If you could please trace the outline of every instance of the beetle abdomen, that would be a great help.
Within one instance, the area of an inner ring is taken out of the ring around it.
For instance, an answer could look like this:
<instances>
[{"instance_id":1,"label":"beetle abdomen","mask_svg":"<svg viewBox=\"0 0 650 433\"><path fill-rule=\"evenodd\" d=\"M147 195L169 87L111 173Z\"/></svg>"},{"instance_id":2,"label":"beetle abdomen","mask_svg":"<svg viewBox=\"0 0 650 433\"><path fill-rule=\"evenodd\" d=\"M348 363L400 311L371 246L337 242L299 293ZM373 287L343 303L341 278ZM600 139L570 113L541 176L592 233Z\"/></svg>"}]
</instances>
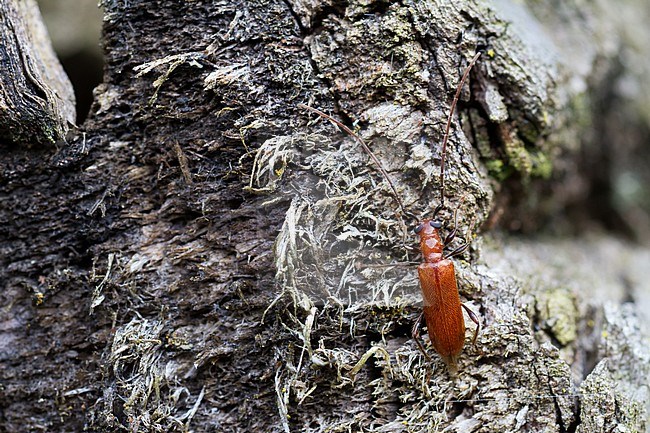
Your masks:
<instances>
[{"instance_id":1,"label":"beetle abdomen","mask_svg":"<svg viewBox=\"0 0 650 433\"><path fill-rule=\"evenodd\" d=\"M435 349L450 367L455 366L455 360L462 350L465 338L465 326L460 299L458 292L453 263L448 258L435 263L423 263L419 265L418 270L420 282L424 300L424 316L430 340Z\"/></svg>"}]
</instances>

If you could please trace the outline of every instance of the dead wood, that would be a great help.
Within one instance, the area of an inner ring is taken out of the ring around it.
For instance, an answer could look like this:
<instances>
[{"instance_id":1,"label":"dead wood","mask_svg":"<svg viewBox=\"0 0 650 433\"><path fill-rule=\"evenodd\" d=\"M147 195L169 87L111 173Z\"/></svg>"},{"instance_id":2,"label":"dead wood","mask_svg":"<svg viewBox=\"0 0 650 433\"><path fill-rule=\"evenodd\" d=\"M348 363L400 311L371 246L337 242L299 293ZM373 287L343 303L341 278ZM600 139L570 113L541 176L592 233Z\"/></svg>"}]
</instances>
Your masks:
<instances>
[{"instance_id":1,"label":"dead wood","mask_svg":"<svg viewBox=\"0 0 650 433\"><path fill-rule=\"evenodd\" d=\"M645 423L649 358L634 303L648 287L639 273L649 251L631 244L595 216L563 210L588 206L593 177L583 161L601 161L607 146L591 130L613 114L591 103L611 91L612 75L635 79L617 60L624 30L595 4L575 6L433 2L197 2L105 1L104 45L108 66L90 120L61 149L12 147L2 154L2 293L0 420L8 430L175 431L526 431L643 431ZM438 357L428 363L408 335L421 303L414 267L391 264L418 261L406 214L397 219L392 191L355 141L297 105L303 103L331 113L367 139L398 188L408 214L424 218L438 203L439 146L449 105L462 70L477 50L485 52L463 90L447 157L447 222L460 204L458 227L473 248L455 262L461 295L479 314L484 328L475 346L467 345L459 361L460 373L454 381ZM640 115L632 127L648 127ZM543 238L529 234L544 229Z\"/></svg>"},{"instance_id":2,"label":"dead wood","mask_svg":"<svg viewBox=\"0 0 650 433\"><path fill-rule=\"evenodd\" d=\"M0 139L9 143L19 143L25 146L36 144L52 144L58 140L63 139L69 127L75 121L74 94L73 89L54 52L35 0L14 1L2 0L0 4L0 91Z\"/></svg>"}]
</instances>

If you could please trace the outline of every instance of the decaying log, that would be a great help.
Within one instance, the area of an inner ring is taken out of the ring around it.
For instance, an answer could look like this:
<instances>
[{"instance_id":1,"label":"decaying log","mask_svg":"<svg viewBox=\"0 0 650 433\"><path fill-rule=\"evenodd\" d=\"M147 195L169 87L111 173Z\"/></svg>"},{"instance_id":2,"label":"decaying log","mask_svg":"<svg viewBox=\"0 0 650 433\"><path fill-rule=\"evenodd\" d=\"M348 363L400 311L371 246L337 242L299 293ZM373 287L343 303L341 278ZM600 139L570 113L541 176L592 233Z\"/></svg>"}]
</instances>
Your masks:
<instances>
[{"instance_id":1,"label":"decaying log","mask_svg":"<svg viewBox=\"0 0 650 433\"><path fill-rule=\"evenodd\" d=\"M75 120L75 101L73 88L54 52L35 0L1 0L0 6L0 140L7 142L30 146L34 144L52 144L64 137L70 126Z\"/></svg>"},{"instance_id":2,"label":"decaying log","mask_svg":"<svg viewBox=\"0 0 650 433\"><path fill-rule=\"evenodd\" d=\"M605 144L588 132L596 125L605 129L612 113L590 103L615 89L609 81L626 73L617 61L623 29L595 3L576 5L424 1L324 1L170 2L104 0L107 68L91 117L79 132L59 149L17 147L2 155L1 199L0 326L0 418L8 430L90 431L270 431L485 432L644 431L648 401L647 380L650 361L635 305L649 290L641 273L650 253L613 230L576 230L599 224L584 213L561 212L575 203L587 204L592 176L581 161L601 161ZM466 344L455 379L431 349L428 363L410 337L410 325L421 309L415 267L398 263L419 261L407 215L402 215L385 180L351 138L297 105L303 103L333 113L368 141L394 182L408 212L422 219L438 204L440 142L451 99L464 67L478 49L484 53L463 90L447 153L447 208L440 214L450 226L457 207L459 234L472 241L472 248L455 262L461 295L481 318L483 329L475 346Z\"/></svg>"}]
</instances>

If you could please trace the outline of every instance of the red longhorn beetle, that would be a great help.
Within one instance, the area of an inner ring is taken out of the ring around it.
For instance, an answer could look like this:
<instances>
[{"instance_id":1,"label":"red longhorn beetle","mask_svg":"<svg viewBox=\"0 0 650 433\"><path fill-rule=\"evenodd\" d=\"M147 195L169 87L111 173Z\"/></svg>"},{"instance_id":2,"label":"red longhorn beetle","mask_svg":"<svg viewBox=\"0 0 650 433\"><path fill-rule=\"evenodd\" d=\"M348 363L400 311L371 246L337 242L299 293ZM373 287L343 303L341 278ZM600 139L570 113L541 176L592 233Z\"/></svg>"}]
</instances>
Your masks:
<instances>
[{"instance_id":1,"label":"red longhorn beetle","mask_svg":"<svg viewBox=\"0 0 650 433\"><path fill-rule=\"evenodd\" d=\"M466 310L470 318L477 326L473 339L474 344L481 326L476 315L460 301L453 262L449 258L464 252L468 247L468 242L445 255L444 250L453 240L456 234L455 226L443 241L440 232L442 224L436 217L439 211L444 208L444 177L446 148L453 114L459 99L462 88L473 66L481 54L477 53L466 68L456 91L448 117L442 144L440 168L440 203L434 211L432 219L426 219L414 230L420 236L420 247L424 261L417 268L424 301L423 311L412 327L412 335L420 349L427 359L429 358L419 338L419 329L424 316L429 337L433 346L447 365L452 375L457 373L457 359L464 345L465 335L465 325L462 308ZM300 104L301 108L307 109L332 122L342 129L356 140L370 157L388 183L402 212L406 212L394 186L387 173L365 142L344 124L315 108ZM455 225L457 218L457 208L455 214Z\"/></svg>"}]
</instances>

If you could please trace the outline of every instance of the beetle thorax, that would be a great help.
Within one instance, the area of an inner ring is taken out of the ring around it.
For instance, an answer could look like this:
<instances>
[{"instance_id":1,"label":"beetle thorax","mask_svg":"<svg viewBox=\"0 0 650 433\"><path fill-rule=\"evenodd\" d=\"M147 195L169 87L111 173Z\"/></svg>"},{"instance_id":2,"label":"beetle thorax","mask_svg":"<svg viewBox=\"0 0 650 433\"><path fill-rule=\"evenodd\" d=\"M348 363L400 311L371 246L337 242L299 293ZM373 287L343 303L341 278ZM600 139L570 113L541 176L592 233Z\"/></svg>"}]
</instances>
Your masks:
<instances>
[{"instance_id":1,"label":"beetle thorax","mask_svg":"<svg viewBox=\"0 0 650 433\"><path fill-rule=\"evenodd\" d=\"M443 248L443 243L440 236L439 229L433 226L430 220L424 220L420 226L421 228L418 233L420 237L420 246L425 262L434 263L442 260Z\"/></svg>"}]
</instances>

